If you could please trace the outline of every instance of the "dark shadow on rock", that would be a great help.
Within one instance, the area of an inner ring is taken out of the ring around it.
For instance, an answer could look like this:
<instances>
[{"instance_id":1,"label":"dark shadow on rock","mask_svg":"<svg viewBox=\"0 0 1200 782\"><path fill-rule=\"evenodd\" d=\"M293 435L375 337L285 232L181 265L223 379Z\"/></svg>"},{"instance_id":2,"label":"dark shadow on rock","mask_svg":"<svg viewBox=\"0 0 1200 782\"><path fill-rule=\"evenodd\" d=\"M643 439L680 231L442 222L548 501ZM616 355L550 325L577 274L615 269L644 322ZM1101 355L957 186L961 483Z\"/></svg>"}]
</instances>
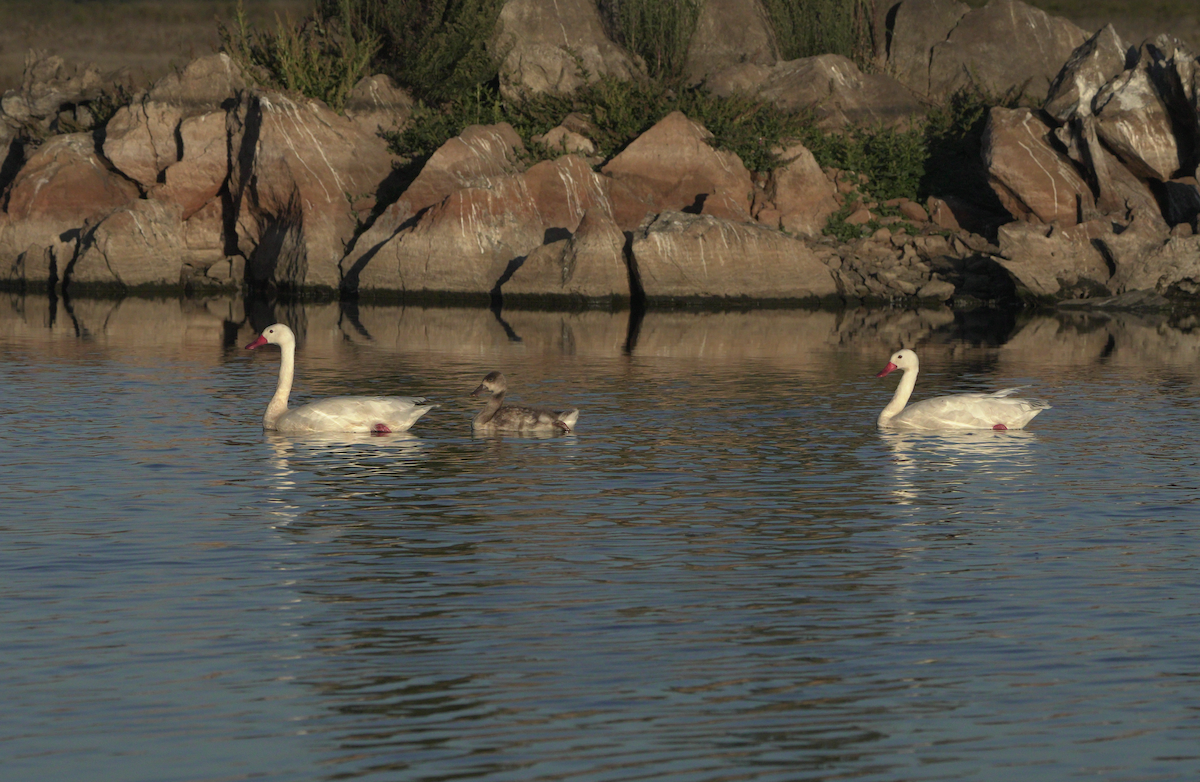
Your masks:
<instances>
[{"instance_id":1,"label":"dark shadow on rock","mask_svg":"<svg viewBox=\"0 0 1200 782\"><path fill-rule=\"evenodd\" d=\"M491 304L494 312L498 313L502 307L503 299L502 287L524 263L527 257L523 255L514 258L510 261L490 292Z\"/></svg>"},{"instance_id":2,"label":"dark shadow on rock","mask_svg":"<svg viewBox=\"0 0 1200 782\"><path fill-rule=\"evenodd\" d=\"M426 210L422 210L405 221L388 237L364 252L349 269L342 269L341 294L345 296L354 297L359 295L359 282L362 270L371 262L385 244L389 242L402 232L415 225ZM365 229L352 238L346 249L344 258L349 256L356 246L358 240L364 233Z\"/></svg>"},{"instance_id":3,"label":"dark shadow on rock","mask_svg":"<svg viewBox=\"0 0 1200 782\"><path fill-rule=\"evenodd\" d=\"M685 213L698 215L702 213L704 205L709 194L702 193L697 195L693 203L679 210Z\"/></svg>"}]
</instances>

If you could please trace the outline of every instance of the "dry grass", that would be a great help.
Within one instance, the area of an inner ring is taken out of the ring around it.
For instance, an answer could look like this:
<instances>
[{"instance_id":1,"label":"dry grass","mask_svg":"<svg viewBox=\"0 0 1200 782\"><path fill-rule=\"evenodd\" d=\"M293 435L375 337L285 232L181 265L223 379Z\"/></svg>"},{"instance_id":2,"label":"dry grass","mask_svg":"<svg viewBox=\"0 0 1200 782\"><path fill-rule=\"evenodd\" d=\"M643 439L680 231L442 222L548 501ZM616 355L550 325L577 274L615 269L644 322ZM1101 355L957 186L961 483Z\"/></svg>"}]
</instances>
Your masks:
<instances>
[{"instance_id":1,"label":"dry grass","mask_svg":"<svg viewBox=\"0 0 1200 782\"><path fill-rule=\"evenodd\" d=\"M124 70L136 87L145 85L197 57L214 52L219 44L216 19L232 20L237 0L3 0L0 4L0 91L19 86L27 51L34 49L56 54L72 63L93 62L106 72ZM312 0L244 0L248 15L253 22L274 27L276 14L298 19L311 12Z\"/></svg>"}]
</instances>

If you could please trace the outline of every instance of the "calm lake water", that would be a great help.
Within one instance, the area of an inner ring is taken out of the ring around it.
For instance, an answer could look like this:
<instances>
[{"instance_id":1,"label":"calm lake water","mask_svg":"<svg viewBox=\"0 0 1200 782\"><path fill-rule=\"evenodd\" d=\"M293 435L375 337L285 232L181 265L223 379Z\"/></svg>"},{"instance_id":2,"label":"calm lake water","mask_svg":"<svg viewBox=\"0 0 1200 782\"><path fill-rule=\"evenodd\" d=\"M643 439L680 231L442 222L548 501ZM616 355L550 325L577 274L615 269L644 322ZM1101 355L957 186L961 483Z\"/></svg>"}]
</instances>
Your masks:
<instances>
[{"instance_id":1,"label":"calm lake water","mask_svg":"<svg viewBox=\"0 0 1200 782\"><path fill-rule=\"evenodd\" d=\"M1070 314L958 319L944 311L651 312L631 328L629 313L562 313L312 305L246 310L239 301L70 301L27 296L0 300L0 693L0 775L6 780L769 780L1181 780L1200 776L1200 329L1151 316ZM281 319L299 333L296 402L342 393L427 395L442 404L406 434L295 439L262 433L259 420L276 381L278 350L244 351L257 330ZM923 356L916 396L1026 384L1054 405L1023 431L956 435L880 433L874 421L897 381L873 376L902 344ZM472 436L470 391L493 369L507 373L512 400L582 408L577 434L545 439Z\"/></svg>"}]
</instances>

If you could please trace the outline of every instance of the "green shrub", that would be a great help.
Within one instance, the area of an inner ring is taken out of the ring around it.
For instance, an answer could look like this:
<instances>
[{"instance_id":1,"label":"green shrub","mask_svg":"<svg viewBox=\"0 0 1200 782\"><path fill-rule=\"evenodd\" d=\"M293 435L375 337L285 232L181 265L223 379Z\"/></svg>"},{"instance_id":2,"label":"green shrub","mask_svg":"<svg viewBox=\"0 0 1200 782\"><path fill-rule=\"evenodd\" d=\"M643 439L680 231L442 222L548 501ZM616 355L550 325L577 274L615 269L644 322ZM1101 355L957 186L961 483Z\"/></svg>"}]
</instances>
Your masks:
<instances>
[{"instance_id":1,"label":"green shrub","mask_svg":"<svg viewBox=\"0 0 1200 782\"><path fill-rule=\"evenodd\" d=\"M509 122L533 152L532 138L555 128L571 112L586 115L592 128L590 136L600 158L608 160L672 111L678 110L705 126L714 136L712 146L735 153L751 171L767 171L777 165L774 151L790 139L798 138L812 129L811 113L782 111L769 102L749 97L718 98L699 86L669 90L661 81L624 81L613 77L603 77L569 94L544 93L519 101L503 101L494 89L480 87L468 96L444 103L436 108L421 103L405 129L388 136L394 153L415 159L426 157L469 124Z\"/></svg>"},{"instance_id":2,"label":"green shrub","mask_svg":"<svg viewBox=\"0 0 1200 782\"><path fill-rule=\"evenodd\" d=\"M392 151L418 164L424 161L444 143L457 135L467 126L477 124L496 124L510 119L498 94L493 90L480 87L468 95L447 101L435 108L419 100L415 106L409 120L400 130L384 134Z\"/></svg>"},{"instance_id":3,"label":"green shrub","mask_svg":"<svg viewBox=\"0 0 1200 782\"><path fill-rule=\"evenodd\" d=\"M982 137L990 109L995 106L1015 107L1022 97L1014 92L1001 95L989 95L974 89L962 89L955 93L943 104L933 109L928 115L925 133L929 154L922 177L920 190L924 195L953 196L992 211L1002 210L999 200L987 182L987 171L982 159Z\"/></svg>"},{"instance_id":4,"label":"green shrub","mask_svg":"<svg viewBox=\"0 0 1200 782\"><path fill-rule=\"evenodd\" d=\"M872 22L875 10L874 0L763 0L768 16L774 29L782 57L787 60L824 54L838 54L848 57L865 70L872 69L875 44Z\"/></svg>"},{"instance_id":5,"label":"green shrub","mask_svg":"<svg viewBox=\"0 0 1200 782\"><path fill-rule=\"evenodd\" d=\"M367 72L379 44L377 38L351 30L351 0L330 0L326 9L299 23L277 19L277 30L273 32L255 31L247 23L244 8L239 0L232 28L220 22L218 28L223 50L239 63L248 74L262 83L322 100L337 111L341 110L351 89Z\"/></svg>"},{"instance_id":6,"label":"green shrub","mask_svg":"<svg viewBox=\"0 0 1200 782\"><path fill-rule=\"evenodd\" d=\"M339 7L346 6L351 34L361 40L378 40L380 45L372 64L374 71L387 74L425 103L436 105L451 100L463 100L478 87L493 82L499 65L487 46L495 29L504 0L318 0L318 12L329 16Z\"/></svg>"},{"instance_id":7,"label":"green shrub","mask_svg":"<svg viewBox=\"0 0 1200 782\"><path fill-rule=\"evenodd\" d=\"M884 200L899 197L918 199L929 153L924 129L899 130L882 126L858 126L839 132L824 133L812 126L801 139L814 155L820 165L865 174L869 180L865 188L875 199Z\"/></svg>"},{"instance_id":8,"label":"green shrub","mask_svg":"<svg viewBox=\"0 0 1200 782\"><path fill-rule=\"evenodd\" d=\"M645 62L649 76L653 79L675 84L682 80L689 47L704 5L704 0L607 0L601 3L601 11L607 21L610 35L627 49L639 55Z\"/></svg>"}]
</instances>

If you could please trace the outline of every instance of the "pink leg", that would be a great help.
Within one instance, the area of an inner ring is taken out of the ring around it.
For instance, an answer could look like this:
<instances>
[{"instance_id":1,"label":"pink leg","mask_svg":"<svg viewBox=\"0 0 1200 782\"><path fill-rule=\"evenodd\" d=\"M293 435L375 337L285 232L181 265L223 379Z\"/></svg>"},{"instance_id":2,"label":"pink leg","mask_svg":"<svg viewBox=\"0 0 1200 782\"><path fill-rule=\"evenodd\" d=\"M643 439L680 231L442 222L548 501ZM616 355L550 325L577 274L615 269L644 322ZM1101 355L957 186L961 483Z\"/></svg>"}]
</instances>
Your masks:
<instances>
[{"instance_id":1,"label":"pink leg","mask_svg":"<svg viewBox=\"0 0 1200 782\"><path fill-rule=\"evenodd\" d=\"M997 424L992 427L995 430L1007 430L1007 427L1003 424Z\"/></svg>"}]
</instances>

